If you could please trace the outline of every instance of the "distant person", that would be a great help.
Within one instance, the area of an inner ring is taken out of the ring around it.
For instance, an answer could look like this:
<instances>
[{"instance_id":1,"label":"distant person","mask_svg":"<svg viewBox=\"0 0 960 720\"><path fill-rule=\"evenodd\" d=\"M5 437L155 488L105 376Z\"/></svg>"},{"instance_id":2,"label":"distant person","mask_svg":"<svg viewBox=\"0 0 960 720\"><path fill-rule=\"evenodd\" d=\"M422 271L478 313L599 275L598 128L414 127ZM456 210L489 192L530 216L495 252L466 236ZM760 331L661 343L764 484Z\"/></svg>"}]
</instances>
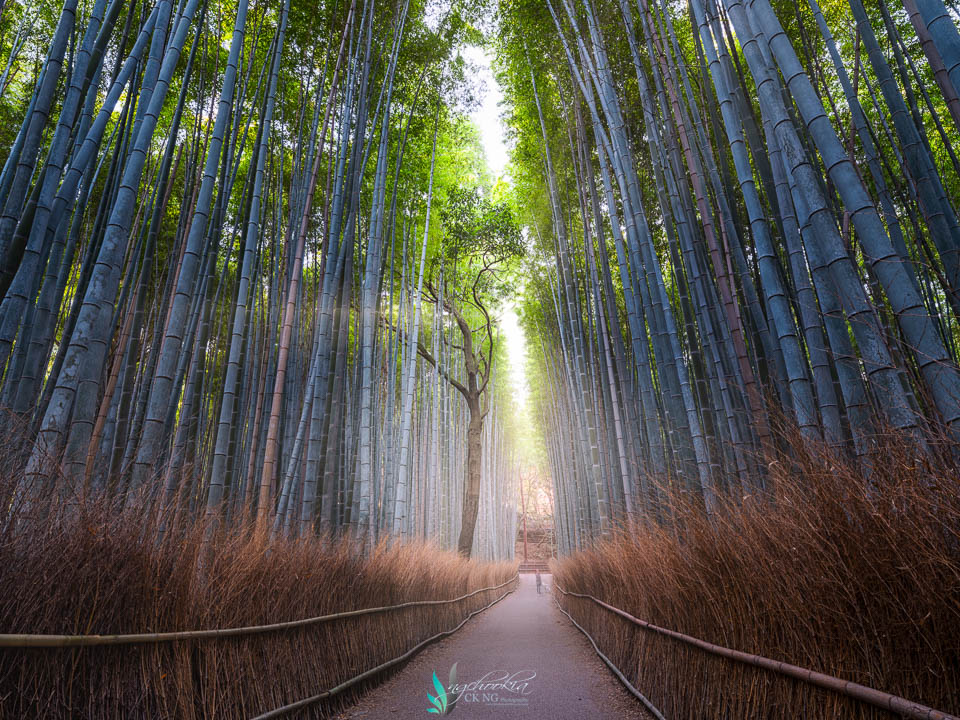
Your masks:
<instances>
[{"instance_id":1,"label":"distant person","mask_svg":"<svg viewBox=\"0 0 960 720\"><path fill-rule=\"evenodd\" d=\"M537 569L535 573L535 577L537 593L541 595L542 589L542 577L539 569Z\"/></svg>"}]
</instances>

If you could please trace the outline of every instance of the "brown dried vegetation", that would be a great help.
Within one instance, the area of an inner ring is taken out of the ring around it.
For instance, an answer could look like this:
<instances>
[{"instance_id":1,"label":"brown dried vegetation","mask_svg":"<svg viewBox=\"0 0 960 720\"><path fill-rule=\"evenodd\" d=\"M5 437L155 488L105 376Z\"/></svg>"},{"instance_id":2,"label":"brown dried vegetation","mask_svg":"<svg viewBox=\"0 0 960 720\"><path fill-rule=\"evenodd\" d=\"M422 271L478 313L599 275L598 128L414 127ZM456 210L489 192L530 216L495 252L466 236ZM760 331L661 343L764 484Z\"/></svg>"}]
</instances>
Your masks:
<instances>
[{"instance_id":1,"label":"brown dried vegetation","mask_svg":"<svg viewBox=\"0 0 960 720\"><path fill-rule=\"evenodd\" d=\"M683 531L650 527L617 536L555 565L556 579L565 589L592 595L643 620L737 650L760 655L847 679L955 714L960 713L960 489L954 461L917 462L913 439L886 433L880 441L869 482L852 462L838 460L827 452L796 444L791 457L770 465L774 497L727 495L720 509L710 520L696 507L677 500ZM885 718L893 716L821 689L724 659L640 628L585 599L557 595L567 610L586 628L617 666L669 718Z\"/></svg>"},{"instance_id":2,"label":"brown dried vegetation","mask_svg":"<svg viewBox=\"0 0 960 720\"><path fill-rule=\"evenodd\" d=\"M264 541L246 527L222 528L211 536L202 524L168 527L159 541L156 519L137 508L120 510L104 502L73 504L64 512L51 502L43 522L24 523L11 516L9 485L3 489L6 507L0 518L0 633L61 634L120 634L238 627L289 621L342 611L428 599L449 599L508 580L517 570L512 564L479 564L424 544L382 544L365 554L349 540ZM402 653L424 639L451 627L501 594L504 590L484 592L454 604L408 608L252 636L90 648L0 649L0 718L148 718L249 717L318 693ZM366 686L362 684L329 701L311 707L308 716L324 717L350 701Z\"/></svg>"}]
</instances>

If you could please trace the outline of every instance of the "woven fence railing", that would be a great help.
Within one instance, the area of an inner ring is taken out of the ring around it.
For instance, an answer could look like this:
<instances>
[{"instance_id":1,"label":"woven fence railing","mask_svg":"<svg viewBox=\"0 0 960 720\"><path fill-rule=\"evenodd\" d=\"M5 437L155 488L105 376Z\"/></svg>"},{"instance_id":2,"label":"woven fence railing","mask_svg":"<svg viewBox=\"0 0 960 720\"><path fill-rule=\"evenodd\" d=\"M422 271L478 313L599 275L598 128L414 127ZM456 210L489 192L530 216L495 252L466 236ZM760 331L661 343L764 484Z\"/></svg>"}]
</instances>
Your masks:
<instances>
[{"instance_id":1,"label":"woven fence railing","mask_svg":"<svg viewBox=\"0 0 960 720\"><path fill-rule=\"evenodd\" d=\"M441 600L418 600L384 606L345 611L291 621L262 625L217 629L135 634L99 635L0 634L0 648L13 649L68 649L200 641L286 631L352 618L396 611L408 608L450 605L464 601L481 594L497 591L517 582L520 574L514 574L511 578L500 584L484 587L454 598ZM460 629L472 618L500 601L516 588L509 588L490 602L466 615L457 625L418 642L398 656L379 664L316 694L256 715L256 720L281 717L336 695L410 658L430 643L454 633Z\"/></svg>"},{"instance_id":2,"label":"woven fence railing","mask_svg":"<svg viewBox=\"0 0 960 720\"><path fill-rule=\"evenodd\" d=\"M378 665L336 685L336 686L310 697L280 707L268 712L256 716L250 720L269 720L273 718L279 718L333 696L393 666L405 661L413 656L427 645L435 641L453 634L465 625L471 618L498 603L510 593L512 589L505 592L486 605L470 613L457 625L449 630L443 631L425 639L401 655ZM502 585L478 591L497 589L518 579L518 575L511 579Z\"/></svg>"},{"instance_id":3,"label":"woven fence railing","mask_svg":"<svg viewBox=\"0 0 960 720\"><path fill-rule=\"evenodd\" d=\"M553 586L564 595L585 599L645 630L665 636L708 653L740 663L759 668L831 691L869 705L915 720L960 720L957 716L881 691L850 681L783 662L717 645L689 635L658 626L638 618L591 595L568 591L555 582Z\"/></svg>"},{"instance_id":4,"label":"woven fence railing","mask_svg":"<svg viewBox=\"0 0 960 720\"><path fill-rule=\"evenodd\" d=\"M273 632L303 627L352 617L393 611L409 607L452 604L491 590L500 589L518 578L515 574L512 578L499 585L482 588L453 599L412 601L389 606L384 606L346 611L297 620L271 624L221 629L109 635L5 634L0 634L0 647L11 648L68 648L153 643L231 637Z\"/></svg>"}]
</instances>

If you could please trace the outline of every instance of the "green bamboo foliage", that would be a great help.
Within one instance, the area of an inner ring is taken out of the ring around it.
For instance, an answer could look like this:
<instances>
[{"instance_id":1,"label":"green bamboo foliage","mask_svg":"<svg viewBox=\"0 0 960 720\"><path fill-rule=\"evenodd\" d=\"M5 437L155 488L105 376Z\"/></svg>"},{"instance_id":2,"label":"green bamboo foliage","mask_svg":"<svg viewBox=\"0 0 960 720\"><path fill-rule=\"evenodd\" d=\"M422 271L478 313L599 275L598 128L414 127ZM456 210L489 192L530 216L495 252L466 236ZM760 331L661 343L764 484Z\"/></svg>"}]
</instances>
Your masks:
<instances>
[{"instance_id":1,"label":"green bamboo foliage","mask_svg":"<svg viewBox=\"0 0 960 720\"><path fill-rule=\"evenodd\" d=\"M479 144L469 129L457 100L468 73L458 53L480 9L455 3L439 19L419 0L265 4L243 0L128 3L100 0L82 7L69 0L63 6L43 5L35 40L23 28L6 35L7 18L30 19L31 3L7 2L0 17L2 110L17 121L3 137L0 179L0 371L4 429L28 438L21 457L26 471L8 502L18 503L26 523L51 494L71 504L88 496L144 505L161 516L161 533L175 515L226 523L254 520L260 532L289 536L353 532L368 541L386 537L432 538L447 549L457 548L463 525L469 417L466 399L452 392L448 381L467 384L470 372L455 351L450 315L419 286L445 252L441 214L459 184L449 164L466 162L481 177ZM483 396L487 413L477 452L479 493L466 552L494 560L513 555L517 474L514 447L501 419L509 409L504 382L494 381ZM432 346L434 363L424 361L417 348ZM34 70L23 63L26 56L42 59Z\"/></svg>"},{"instance_id":2,"label":"green bamboo foliage","mask_svg":"<svg viewBox=\"0 0 960 720\"><path fill-rule=\"evenodd\" d=\"M670 498L683 493L712 511L717 492L740 498L769 490L765 468L785 451L785 431L860 463L869 478L877 434L892 428L914 437L917 460L937 451L931 437L955 438L960 417L960 223L957 209L960 47L956 18L940 0L785 4L769 0L505 0L499 4L495 43L513 143L512 192L483 181L477 138L461 114L469 72L458 58L458 45L475 39L484 3L444 3L439 11L421 0L267 4L240 0L44 2L42 14L15 0L0 12L0 256L0 395L4 429L26 437L23 477L11 498L27 515L52 493L67 506L91 494L218 522L255 518L260 532L291 536L350 531L371 542L383 536L436 538L447 548L492 558L511 555L516 450L508 429L512 410L496 319L499 302L516 290L510 271L528 246L521 303L537 378L536 407L553 476L559 547L567 553L619 528L674 520Z\"/></svg>"},{"instance_id":3,"label":"green bamboo foliage","mask_svg":"<svg viewBox=\"0 0 960 720\"><path fill-rule=\"evenodd\" d=\"M929 436L954 437L960 393L954 272L957 192L955 51L957 22L941 3L911 0L903 10L885 4L811 2L799 8L765 0L690 0L679 5L661 0L553 0L544 4L515 0L501 4L498 35L499 79L508 91L508 122L516 139L513 170L535 254L525 305L525 327L536 349L531 362L542 379L536 401L554 483L559 548L571 553L614 525L673 521L670 499L686 493L710 511L715 491L752 495L768 486L764 468L786 448L786 433L798 432L813 446L858 459L869 478L875 435L891 428L914 434L918 458L934 451Z\"/></svg>"}]
</instances>

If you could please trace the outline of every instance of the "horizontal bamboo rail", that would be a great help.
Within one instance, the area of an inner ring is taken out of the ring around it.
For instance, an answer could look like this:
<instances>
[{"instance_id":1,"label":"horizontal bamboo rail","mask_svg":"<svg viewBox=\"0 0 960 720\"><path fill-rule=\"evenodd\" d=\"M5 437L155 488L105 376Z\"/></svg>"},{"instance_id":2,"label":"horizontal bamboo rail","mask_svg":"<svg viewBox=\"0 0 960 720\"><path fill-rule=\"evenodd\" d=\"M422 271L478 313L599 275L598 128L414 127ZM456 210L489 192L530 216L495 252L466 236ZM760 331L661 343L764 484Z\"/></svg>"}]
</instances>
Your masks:
<instances>
[{"instance_id":1,"label":"horizontal bamboo rail","mask_svg":"<svg viewBox=\"0 0 960 720\"><path fill-rule=\"evenodd\" d=\"M695 637L657 626L639 619L620 609L606 603L593 596L565 590L554 581L554 586L563 594L590 600L607 610L646 630L669 637L712 654L783 675L822 688L913 720L960 720L958 717L903 698L846 680L754 654L746 653L710 643Z\"/></svg>"},{"instance_id":2,"label":"horizontal bamboo rail","mask_svg":"<svg viewBox=\"0 0 960 720\"><path fill-rule=\"evenodd\" d=\"M267 720L284 716L290 713L304 708L319 701L333 696L360 682L373 676L392 666L407 660L427 645L437 640L452 634L461 628L473 617L491 607L507 596L513 589L505 592L497 598L483 607L472 612L455 627L450 630L440 632L422 641L403 654L383 663L318 694L275 709L263 714L251 718L251 720ZM480 591L496 589L516 580L519 576L515 576L502 585L490 588L486 588Z\"/></svg>"},{"instance_id":3,"label":"horizontal bamboo rail","mask_svg":"<svg viewBox=\"0 0 960 720\"><path fill-rule=\"evenodd\" d=\"M657 720L666 720L658 708L631 683L616 666L599 648L594 640L586 630L560 605L559 601L555 599L555 602L559 610L587 637L597 654L605 663L627 689L632 694L651 712Z\"/></svg>"},{"instance_id":4,"label":"horizontal bamboo rail","mask_svg":"<svg viewBox=\"0 0 960 720\"><path fill-rule=\"evenodd\" d=\"M499 589L517 579L517 575L499 585L482 588L453 599L413 601L394 605L347 611L298 620L265 625L220 629L116 635L54 635L32 634L0 634L0 648L68 648L136 644L231 637L264 633L303 627L346 618L397 610L409 607L450 604L464 600L483 592Z\"/></svg>"}]
</instances>

